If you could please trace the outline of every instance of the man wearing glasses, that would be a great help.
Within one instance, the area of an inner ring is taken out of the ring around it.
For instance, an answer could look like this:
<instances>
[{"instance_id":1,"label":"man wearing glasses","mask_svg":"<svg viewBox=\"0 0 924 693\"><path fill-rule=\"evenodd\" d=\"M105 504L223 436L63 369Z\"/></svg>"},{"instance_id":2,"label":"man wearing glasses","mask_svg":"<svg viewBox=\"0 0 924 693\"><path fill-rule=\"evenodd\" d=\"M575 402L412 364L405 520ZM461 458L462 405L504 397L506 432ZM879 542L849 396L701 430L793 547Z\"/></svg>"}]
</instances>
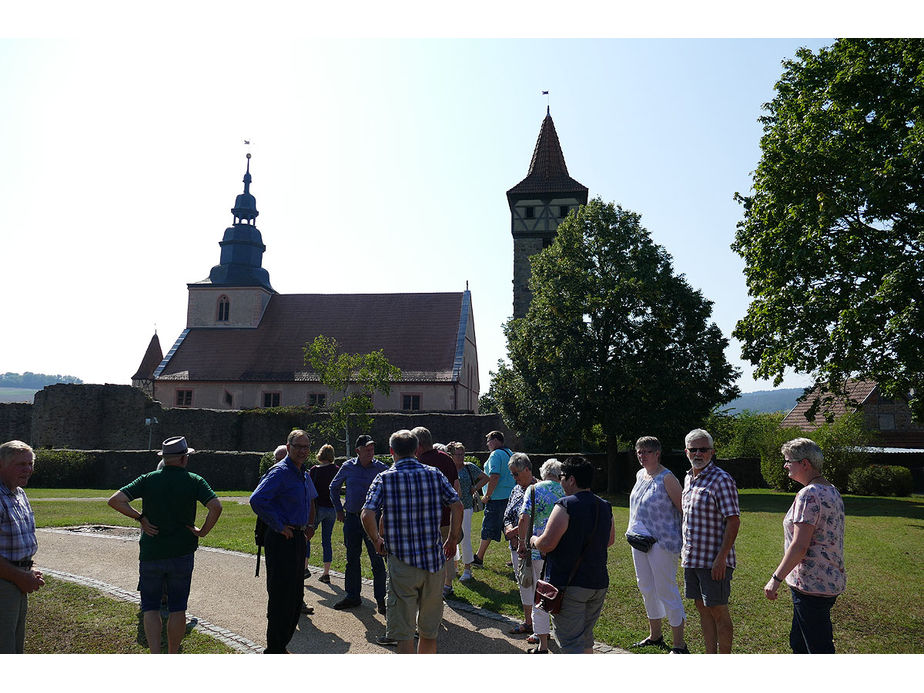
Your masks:
<instances>
[{"instance_id":1,"label":"man wearing glasses","mask_svg":"<svg viewBox=\"0 0 924 693\"><path fill-rule=\"evenodd\" d=\"M267 654L286 653L300 616L303 599L304 566L307 542L314 533L315 498L319 496L304 466L310 454L311 440L305 430L295 429L287 437L287 456L268 470L250 497L250 504L253 510L268 526L264 542L268 599L267 614Z\"/></svg>"},{"instance_id":2,"label":"man wearing glasses","mask_svg":"<svg viewBox=\"0 0 924 693\"><path fill-rule=\"evenodd\" d=\"M734 542L740 526L740 514L737 489L732 477L713 463L714 448L712 436L704 429L696 429L687 434L685 441L686 455L692 465L686 476L682 496L683 518L682 522L683 538L681 564L684 569L685 596L694 600L699 613L706 653L731 653L733 627L728 608L730 584L735 566Z\"/></svg>"}]
</instances>

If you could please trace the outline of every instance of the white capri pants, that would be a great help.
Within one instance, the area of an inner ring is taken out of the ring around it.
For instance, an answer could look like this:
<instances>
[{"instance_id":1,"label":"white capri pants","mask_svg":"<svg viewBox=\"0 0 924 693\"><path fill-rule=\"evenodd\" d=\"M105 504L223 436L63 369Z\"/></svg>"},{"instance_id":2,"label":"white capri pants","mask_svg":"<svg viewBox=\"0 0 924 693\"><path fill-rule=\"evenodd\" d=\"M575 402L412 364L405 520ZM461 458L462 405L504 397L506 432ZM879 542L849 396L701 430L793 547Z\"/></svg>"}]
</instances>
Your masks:
<instances>
[{"instance_id":1,"label":"white capri pants","mask_svg":"<svg viewBox=\"0 0 924 693\"><path fill-rule=\"evenodd\" d=\"M638 587L642 596L648 618L653 621L667 617L670 626L675 627L684 623L685 611L677 583L677 569L680 555L666 550L658 543L654 543L648 552L641 552L633 547L632 552Z\"/></svg>"},{"instance_id":2,"label":"white capri pants","mask_svg":"<svg viewBox=\"0 0 924 693\"><path fill-rule=\"evenodd\" d=\"M462 526L463 538L460 543L461 553L461 559L464 565L469 565L473 562L474 552L472 545L472 531L471 527L472 523L473 511L472 507L463 510ZM456 558L459 559L459 551L457 550Z\"/></svg>"},{"instance_id":3,"label":"white capri pants","mask_svg":"<svg viewBox=\"0 0 924 693\"><path fill-rule=\"evenodd\" d=\"M541 579L543 573L544 559L536 560L532 560L533 578L533 585L528 588L518 587L522 606L532 606L532 621L533 633L540 635L548 635L551 631L551 626L550 615L545 611L536 607L534 603L535 595L535 584L537 580ZM516 552L511 551L511 555L513 563L514 573L516 575L520 559Z\"/></svg>"}]
</instances>

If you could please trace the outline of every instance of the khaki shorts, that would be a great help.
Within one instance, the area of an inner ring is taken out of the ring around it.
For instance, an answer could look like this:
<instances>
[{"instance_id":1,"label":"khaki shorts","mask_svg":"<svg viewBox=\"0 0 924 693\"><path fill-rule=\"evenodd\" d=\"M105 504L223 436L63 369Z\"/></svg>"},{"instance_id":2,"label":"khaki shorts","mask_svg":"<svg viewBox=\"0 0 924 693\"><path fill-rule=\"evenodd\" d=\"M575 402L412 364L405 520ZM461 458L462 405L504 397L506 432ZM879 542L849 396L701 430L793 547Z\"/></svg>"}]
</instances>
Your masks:
<instances>
[{"instance_id":1,"label":"khaki shorts","mask_svg":"<svg viewBox=\"0 0 924 693\"><path fill-rule=\"evenodd\" d=\"M438 634L443 611L442 587L444 583L444 571L433 573L410 565L399 560L393 555L389 555L387 562L388 570L386 626L386 636L399 641L414 639L415 624L421 638L436 640Z\"/></svg>"}]
</instances>

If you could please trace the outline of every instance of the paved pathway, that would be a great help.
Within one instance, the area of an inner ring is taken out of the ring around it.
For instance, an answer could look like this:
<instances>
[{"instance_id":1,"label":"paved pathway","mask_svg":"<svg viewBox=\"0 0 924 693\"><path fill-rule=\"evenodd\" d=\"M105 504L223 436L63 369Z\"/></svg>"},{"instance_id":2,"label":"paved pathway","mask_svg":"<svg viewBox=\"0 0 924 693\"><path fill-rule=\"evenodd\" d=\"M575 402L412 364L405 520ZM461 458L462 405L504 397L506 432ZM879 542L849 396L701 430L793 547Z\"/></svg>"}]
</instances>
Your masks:
<instances>
[{"instance_id":1,"label":"paved pathway","mask_svg":"<svg viewBox=\"0 0 924 693\"><path fill-rule=\"evenodd\" d=\"M254 577L255 555L202 547L198 550L187 616L199 620L197 628L225 642L241 652L261 652L265 643L266 613L265 577L262 564L260 578ZM77 532L65 529L38 529L39 550L36 556L37 567L52 576L93 586L115 597L137 603L138 530L121 528L94 532ZM351 610L337 611L331 607L343 597L343 575L332 572L332 584L319 583L314 574L306 583L306 599L315 609L314 615L302 617L289 649L294 653L391 653L395 650L377 645L374 639L385 632L385 618L376 612L370 581L363 580L363 606ZM458 602L449 602L445 608L442 628L438 638L438 652L463 654L482 653L512 654L524 652L529 646L523 638L507 635L515 620ZM596 647L599 652L625 652L601 644Z\"/></svg>"}]
</instances>

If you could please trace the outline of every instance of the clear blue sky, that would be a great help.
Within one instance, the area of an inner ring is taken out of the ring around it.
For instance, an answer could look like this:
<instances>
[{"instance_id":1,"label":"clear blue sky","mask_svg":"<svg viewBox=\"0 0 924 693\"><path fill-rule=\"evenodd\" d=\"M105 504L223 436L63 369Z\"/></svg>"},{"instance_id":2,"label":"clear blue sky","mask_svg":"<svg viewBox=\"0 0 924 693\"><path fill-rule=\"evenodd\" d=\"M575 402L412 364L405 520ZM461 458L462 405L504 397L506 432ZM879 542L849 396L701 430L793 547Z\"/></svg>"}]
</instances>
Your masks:
<instances>
[{"instance_id":1,"label":"clear blue sky","mask_svg":"<svg viewBox=\"0 0 924 693\"><path fill-rule=\"evenodd\" d=\"M817 49L831 39L393 40L275 38L177 38L170 44L151 36L0 40L0 140L4 154L0 182L5 217L3 325L28 325L30 338L3 341L0 371L66 373L90 382L128 383L156 326L165 352L184 328L188 282L201 281L218 261L219 245L242 179L248 150L271 284L281 293L439 291L472 290L483 392L505 348L501 326L511 313L512 240L505 191L524 177L548 102L571 174L595 195L642 214L643 224L674 258L675 268L714 302L714 319L727 336L748 307L741 260L729 249L741 211L732 194L747 191L759 154L761 105L770 99L783 61L803 45ZM733 341L727 357L742 369L741 390L762 389ZM803 385L807 379L793 376L784 385Z\"/></svg>"}]
</instances>

